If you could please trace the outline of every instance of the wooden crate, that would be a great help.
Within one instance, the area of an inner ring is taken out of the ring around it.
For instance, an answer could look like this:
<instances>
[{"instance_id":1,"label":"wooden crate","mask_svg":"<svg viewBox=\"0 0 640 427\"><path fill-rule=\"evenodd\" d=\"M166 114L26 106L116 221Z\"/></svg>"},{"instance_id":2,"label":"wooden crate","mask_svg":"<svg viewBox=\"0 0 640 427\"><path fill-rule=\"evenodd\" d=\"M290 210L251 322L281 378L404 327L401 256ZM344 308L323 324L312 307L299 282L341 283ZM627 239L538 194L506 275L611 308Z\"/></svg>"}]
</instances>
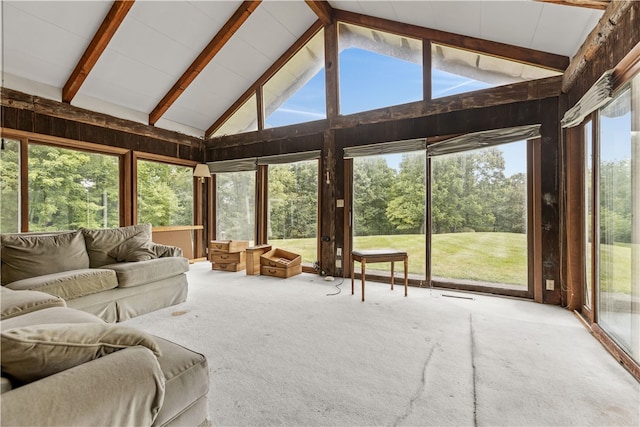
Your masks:
<instances>
[{"instance_id":1,"label":"wooden crate","mask_svg":"<svg viewBox=\"0 0 640 427\"><path fill-rule=\"evenodd\" d=\"M243 240L211 240L209 246L209 250L212 251L238 252L245 251L249 244L249 241Z\"/></svg>"},{"instance_id":2,"label":"wooden crate","mask_svg":"<svg viewBox=\"0 0 640 427\"><path fill-rule=\"evenodd\" d=\"M260 271L262 275L271 276L281 278L288 278L292 276L300 274L302 271L302 265L298 264L287 267L279 267L260 265Z\"/></svg>"},{"instance_id":3,"label":"wooden crate","mask_svg":"<svg viewBox=\"0 0 640 427\"><path fill-rule=\"evenodd\" d=\"M209 260L214 263L219 263L226 264L233 263L237 264L241 263L245 263L246 258L245 251L237 252L212 251L211 251L209 254Z\"/></svg>"},{"instance_id":4,"label":"wooden crate","mask_svg":"<svg viewBox=\"0 0 640 427\"><path fill-rule=\"evenodd\" d=\"M212 262L212 270L225 271L236 272L241 271L245 269L246 265L243 261L243 263L220 263Z\"/></svg>"},{"instance_id":5,"label":"wooden crate","mask_svg":"<svg viewBox=\"0 0 640 427\"><path fill-rule=\"evenodd\" d=\"M246 248L246 275L256 275L260 274L260 256L265 253L272 249L272 245L258 245L251 247Z\"/></svg>"},{"instance_id":6,"label":"wooden crate","mask_svg":"<svg viewBox=\"0 0 640 427\"><path fill-rule=\"evenodd\" d=\"M297 254L281 249L276 248L267 252L260 256L260 262L261 266L278 267L284 268L285 267L290 267L294 266L301 265L301 256Z\"/></svg>"}]
</instances>

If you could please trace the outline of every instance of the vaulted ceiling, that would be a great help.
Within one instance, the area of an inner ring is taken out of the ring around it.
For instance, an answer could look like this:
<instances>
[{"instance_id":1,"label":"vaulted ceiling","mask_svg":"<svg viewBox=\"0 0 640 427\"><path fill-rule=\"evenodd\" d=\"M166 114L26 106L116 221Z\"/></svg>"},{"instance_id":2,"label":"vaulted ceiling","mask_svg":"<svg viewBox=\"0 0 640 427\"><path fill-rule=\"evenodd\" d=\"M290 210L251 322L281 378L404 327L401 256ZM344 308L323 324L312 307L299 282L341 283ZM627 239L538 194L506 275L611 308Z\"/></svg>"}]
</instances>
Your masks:
<instances>
[{"instance_id":1,"label":"vaulted ceiling","mask_svg":"<svg viewBox=\"0 0 640 427\"><path fill-rule=\"evenodd\" d=\"M298 0L280 1L144 1L126 2L96 1L8 1L2 0L2 86L35 95L69 103L82 108L201 137L249 90L311 29L341 16L354 17L396 28L398 23L430 31L440 37L495 42L487 45L543 52L570 60L602 15L607 0L486 1L391 1L335 0L320 2Z\"/></svg>"}]
</instances>

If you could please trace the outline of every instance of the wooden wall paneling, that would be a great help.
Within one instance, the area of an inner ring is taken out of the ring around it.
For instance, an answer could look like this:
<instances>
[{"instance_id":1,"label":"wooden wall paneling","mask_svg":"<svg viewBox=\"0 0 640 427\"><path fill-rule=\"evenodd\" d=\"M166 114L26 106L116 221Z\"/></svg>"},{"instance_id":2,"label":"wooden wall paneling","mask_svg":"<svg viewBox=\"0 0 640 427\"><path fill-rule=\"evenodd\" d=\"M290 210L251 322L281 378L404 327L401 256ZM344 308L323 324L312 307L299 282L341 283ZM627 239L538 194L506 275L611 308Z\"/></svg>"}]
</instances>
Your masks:
<instances>
[{"instance_id":1,"label":"wooden wall paneling","mask_svg":"<svg viewBox=\"0 0 640 427\"><path fill-rule=\"evenodd\" d=\"M202 258L204 255L203 245L204 223L204 203L206 199L206 190L209 184L210 179L205 177L202 181L199 177L193 177L194 201L194 213L193 224L202 226L203 230L193 230L193 246L194 258Z\"/></svg>"},{"instance_id":2,"label":"wooden wall paneling","mask_svg":"<svg viewBox=\"0 0 640 427\"><path fill-rule=\"evenodd\" d=\"M339 75L338 40L338 26L335 22L330 25L327 25L324 30L324 44L325 66L326 117L331 121L340 114L339 91Z\"/></svg>"},{"instance_id":3,"label":"wooden wall paneling","mask_svg":"<svg viewBox=\"0 0 640 427\"><path fill-rule=\"evenodd\" d=\"M542 202L542 182L541 178L542 172L541 163L542 153L542 147L540 139L536 139L530 146L530 156L531 160L529 165L528 180L531 184L531 218L528 222L530 234L533 237L529 240L532 244L529 249L530 269L530 275L532 275L533 298L535 302L543 303L543 271L542 266L543 262L542 237L542 214L541 210Z\"/></svg>"},{"instance_id":4,"label":"wooden wall paneling","mask_svg":"<svg viewBox=\"0 0 640 427\"><path fill-rule=\"evenodd\" d=\"M565 279L567 298L567 308L572 311L580 310L583 304L583 292L585 280L585 232L584 167L585 161L584 142L581 135L585 128L583 126L567 129L565 141L566 154L565 158L566 204L563 210L566 226L566 244L564 250L564 261L566 265Z\"/></svg>"},{"instance_id":5,"label":"wooden wall paneling","mask_svg":"<svg viewBox=\"0 0 640 427\"><path fill-rule=\"evenodd\" d=\"M120 182L119 186L120 190L120 226L126 226L134 224L134 213L136 208L134 206L134 190L133 179L135 172L135 168L132 151L129 151L120 157Z\"/></svg>"},{"instance_id":6,"label":"wooden wall paneling","mask_svg":"<svg viewBox=\"0 0 640 427\"><path fill-rule=\"evenodd\" d=\"M28 175L28 140L25 138L20 138L20 198L20 232L29 232L29 226L28 203L29 198Z\"/></svg>"},{"instance_id":7,"label":"wooden wall paneling","mask_svg":"<svg viewBox=\"0 0 640 427\"><path fill-rule=\"evenodd\" d=\"M267 225L268 217L268 165L258 165L257 178L256 182L257 188L257 195L256 204L257 214L256 225L257 231L256 244L267 244L268 240L268 223Z\"/></svg>"},{"instance_id":8,"label":"wooden wall paneling","mask_svg":"<svg viewBox=\"0 0 640 427\"><path fill-rule=\"evenodd\" d=\"M130 197L131 205L131 225L137 224L138 203L137 202L137 168L138 152L133 151L131 155L131 180L129 184L130 185L131 199Z\"/></svg>"},{"instance_id":9,"label":"wooden wall paneling","mask_svg":"<svg viewBox=\"0 0 640 427\"><path fill-rule=\"evenodd\" d=\"M322 168L320 192L320 202L322 214L319 219L320 224L320 263L321 269L328 275L336 275L335 262L335 257L337 241L336 228L336 148L334 131L326 130L324 137L324 143L322 151Z\"/></svg>"},{"instance_id":10,"label":"wooden wall paneling","mask_svg":"<svg viewBox=\"0 0 640 427\"><path fill-rule=\"evenodd\" d=\"M557 98L543 102L541 116L542 121L541 134L541 161L540 165L541 171L540 177L541 203L542 262L543 288L548 280L554 280L554 290L543 290L543 302L551 304L560 304L562 299L561 293L560 268L560 221L559 202L560 198L559 177L560 167L559 160L560 133Z\"/></svg>"}]
</instances>

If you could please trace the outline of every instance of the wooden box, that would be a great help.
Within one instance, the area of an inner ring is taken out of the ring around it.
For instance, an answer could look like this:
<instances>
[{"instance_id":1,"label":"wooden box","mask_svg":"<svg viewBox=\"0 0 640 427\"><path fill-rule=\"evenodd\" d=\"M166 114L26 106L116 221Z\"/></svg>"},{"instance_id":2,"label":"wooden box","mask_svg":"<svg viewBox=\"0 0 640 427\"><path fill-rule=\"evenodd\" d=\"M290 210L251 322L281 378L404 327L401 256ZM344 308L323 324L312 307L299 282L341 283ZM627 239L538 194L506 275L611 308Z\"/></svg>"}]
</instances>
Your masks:
<instances>
[{"instance_id":1,"label":"wooden box","mask_svg":"<svg viewBox=\"0 0 640 427\"><path fill-rule=\"evenodd\" d=\"M300 274L302 271L302 265L300 264L287 267L279 267L260 265L260 271L262 275L271 276L281 278L288 278L292 276Z\"/></svg>"},{"instance_id":2,"label":"wooden box","mask_svg":"<svg viewBox=\"0 0 640 427\"><path fill-rule=\"evenodd\" d=\"M245 251L237 252L211 251L209 254L209 260L214 263L218 263L227 264L231 263L240 264L245 264Z\"/></svg>"},{"instance_id":3,"label":"wooden box","mask_svg":"<svg viewBox=\"0 0 640 427\"><path fill-rule=\"evenodd\" d=\"M246 248L246 275L256 275L260 274L260 256L266 252L272 249L272 245L258 245L251 247Z\"/></svg>"},{"instance_id":4,"label":"wooden box","mask_svg":"<svg viewBox=\"0 0 640 427\"><path fill-rule=\"evenodd\" d=\"M261 266L278 267L284 268L294 266L301 265L301 256L297 254L281 249L276 248L267 252L260 256L260 262Z\"/></svg>"},{"instance_id":5,"label":"wooden box","mask_svg":"<svg viewBox=\"0 0 640 427\"><path fill-rule=\"evenodd\" d=\"M243 240L211 240L209 246L209 250L212 251L238 252L245 251L249 244L249 241Z\"/></svg>"},{"instance_id":6,"label":"wooden box","mask_svg":"<svg viewBox=\"0 0 640 427\"><path fill-rule=\"evenodd\" d=\"M212 270L227 271L236 272L244 270L246 266L245 262L239 263L222 263L212 262Z\"/></svg>"}]
</instances>

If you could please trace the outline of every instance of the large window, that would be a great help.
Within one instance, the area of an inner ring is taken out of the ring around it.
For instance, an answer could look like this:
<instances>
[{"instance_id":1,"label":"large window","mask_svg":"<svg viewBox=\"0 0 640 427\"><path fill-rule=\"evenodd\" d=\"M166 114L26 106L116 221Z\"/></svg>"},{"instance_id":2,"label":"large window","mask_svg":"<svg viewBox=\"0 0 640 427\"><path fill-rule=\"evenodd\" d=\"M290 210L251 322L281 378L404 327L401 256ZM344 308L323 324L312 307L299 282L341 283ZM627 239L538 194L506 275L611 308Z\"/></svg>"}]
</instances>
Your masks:
<instances>
[{"instance_id":1,"label":"large window","mask_svg":"<svg viewBox=\"0 0 640 427\"><path fill-rule=\"evenodd\" d=\"M318 244L318 160L312 160L285 164L272 164L268 166L268 244L301 255L303 263L312 264L318 260L317 250Z\"/></svg>"},{"instance_id":2,"label":"large window","mask_svg":"<svg viewBox=\"0 0 640 427\"><path fill-rule=\"evenodd\" d=\"M255 171L246 171L244 172L233 172L216 174L216 239L223 240L248 240L253 246L255 233Z\"/></svg>"},{"instance_id":3,"label":"large window","mask_svg":"<svg viewBox=\"0 0 640 427\"><path fill-rule=\"evenodd\" d=\"M0 154L0 233L20 232L20 218L19 214L20 204L20 186L19 182L20 158L20 141L9 139L3 139Z\"/></svg>"},{"instance_id":4,"label":"large window","mask_svg":"<svg viewBox=\"0 0 640 427\"><path fill-rule=\"evenodd\" d=\"M462 284L480 285L526 291L528 283L527 228L526 140L467 152L432 157L432 194L431 198L432 240L431 275L433 280L452 281Z\"/></svg>"},{"instance_id":5,"label":"large window","mask_svg":"<svg viewBox=\"0 0 640 427\"><path fill-rule=\"evenodd\" d=\"M117 156L86 152L30 143L28 151L28 180L29 206L28 211L29 231L44 231L76 229L80 227L102 228L119 226L119 162Z\"/></svg>"},{"instance_id":6,"label":"large window","mask_svg":"<svg viewBox=\"0 0 640 427\"><path fill-rule=\"evenodd\" d=\"M137 189L138 223L150 223L154 226L185 225L193 225L194 218L193 211L194 205L192 167L162 163L154 161L137 160Z\"/></svg>"},{"instance_id":7,"label":"large window","mask_svg":"<svg viewBox=\"0 0 640 427\"><path fill-rule=\"evenodd\" d=\"M413 278L424 279L426 270L425 199L425 151L400 154L392 154L375 156L355 157L353 162L353 247L357 250L377 248L390 248L409 252L409 273ZM368 271L377 271L388 276L390 264L376 263L368 267Z\"/></svg>"},{"instance_id":8,"label":"large window","mask_svg":"<svg viewBox=\"0 0 640 427\"><path fill-rule=\"evenodd\" d=\"M597 318L600 325L611 337L637 361L640 361L640 267L640 165L640 76L637 76L612 102L600 110L599 157L598 167L599 177L598 184L599 206L599 243L596 254L599 273L597 287L598 295L597 304Z\"/></svg>"},{"instance_id":9,"label":"large window","mask_svg":"<svg viewBox=\"0 0 640 427\"><path fill-rule=\"evenodd\" d=\"M459 49L444 45L433 43L431 51L432 59L432 84L433 90L432 99L489 88L508 84L560 75L561 73L522 63L466 50Z\"/></svg>"},{"instance_id":10,"label":"large window","mask_svg":"<svg viewBox=\"0 0 640 427\"><path fill-rule=\"evenodd\" d=\"M265 128L275 127L317 120L326 118L325 78L324 67L324 31L319 31L316 35L270 78L263 86L264 104Z\"/></svg>"},{"instance_id":11,"label":"large window","mask_svg":"<svg viewBox=\"0 0 640 427\"><path fill-rule=\"evenodd\" d=\"M350 24L339 23L339 56L340 114L348 114L415 101L423 100L422 41Z\"/></svg>"}]
</instances>

